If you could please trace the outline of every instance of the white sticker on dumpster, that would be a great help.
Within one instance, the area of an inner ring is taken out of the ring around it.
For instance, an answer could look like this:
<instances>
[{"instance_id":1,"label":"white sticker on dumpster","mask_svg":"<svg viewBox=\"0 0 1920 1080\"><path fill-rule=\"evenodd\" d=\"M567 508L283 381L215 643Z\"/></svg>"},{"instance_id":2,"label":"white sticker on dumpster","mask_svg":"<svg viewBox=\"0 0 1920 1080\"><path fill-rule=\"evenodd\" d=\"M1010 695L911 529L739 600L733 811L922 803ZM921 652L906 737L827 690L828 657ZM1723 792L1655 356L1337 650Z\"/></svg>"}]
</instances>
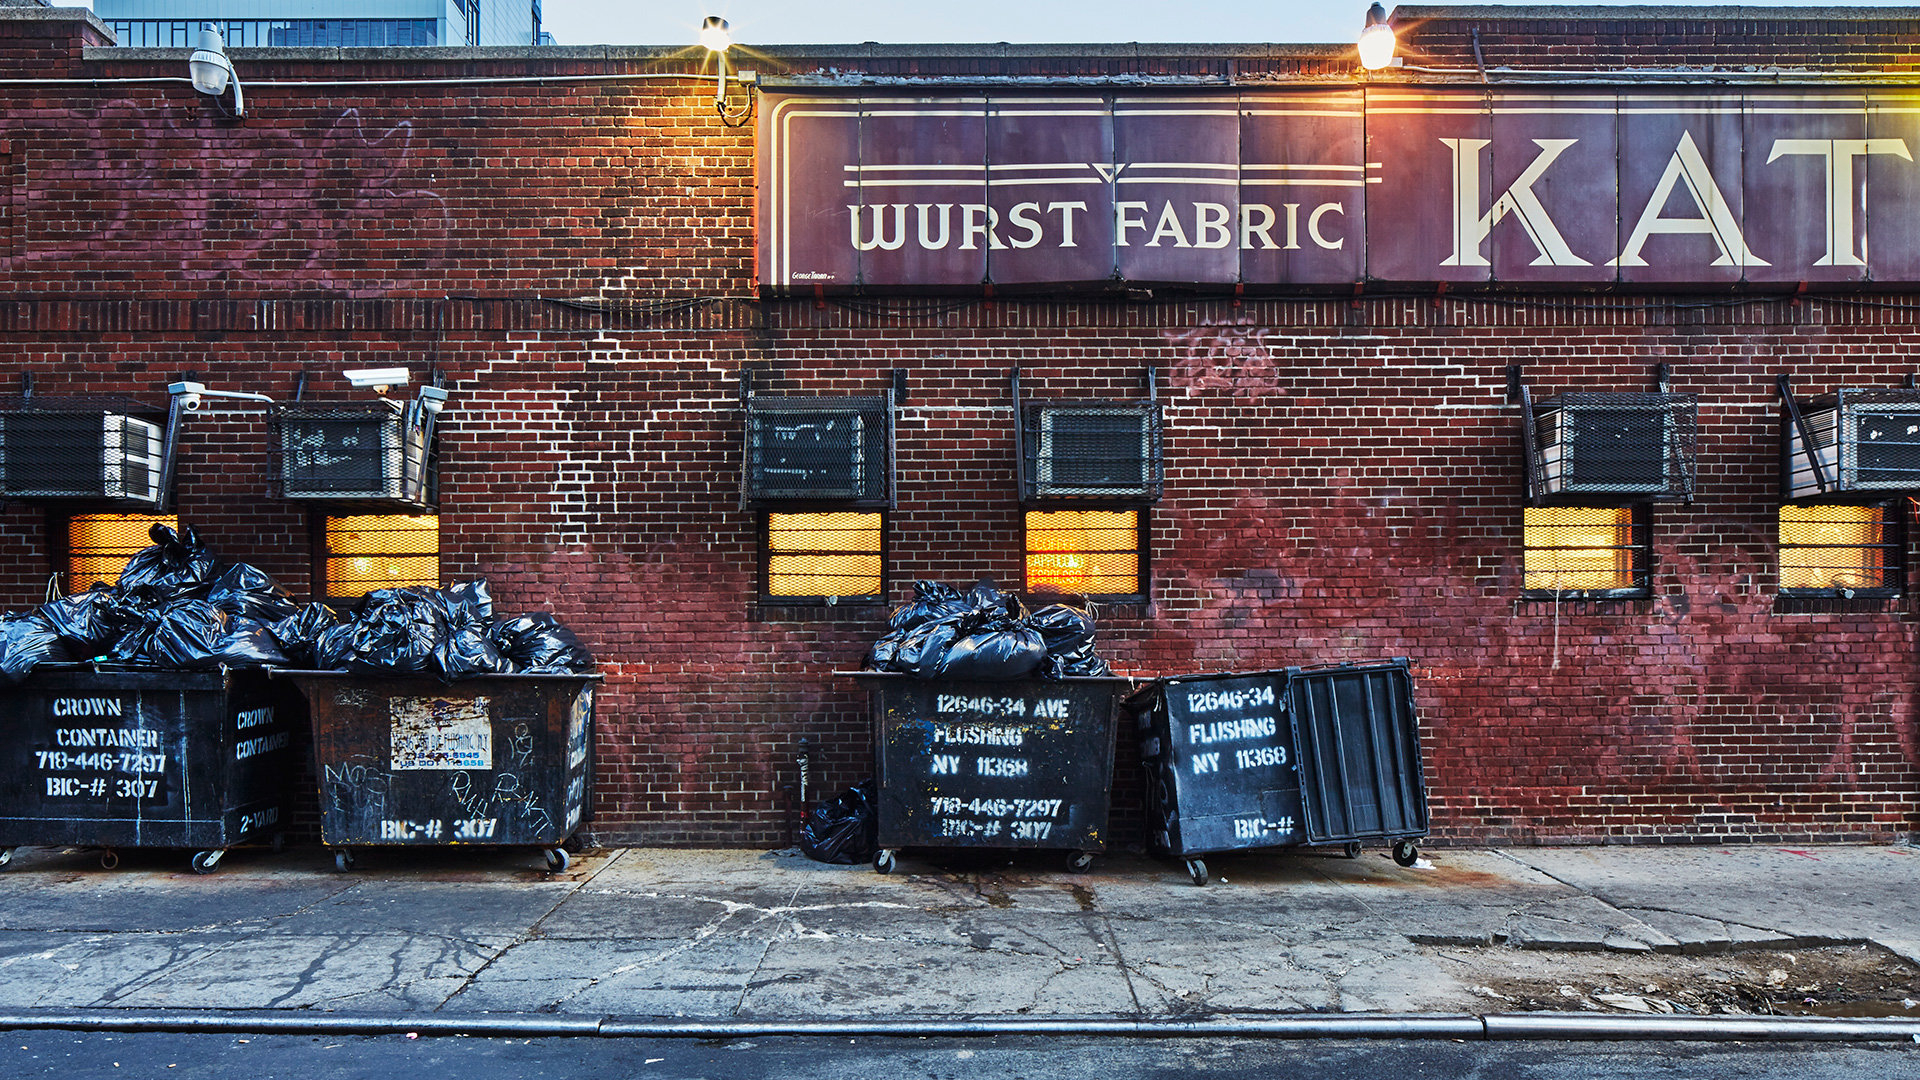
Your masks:
<instances>
[{"instance_id":1,"label":"white sticker on dumpster","mask_svg":"<svg viewBox=\"0 0 1920 1080\"><path fill-rule=\"evenodd\" d=\"M481 697L457 702L443 699L397 697L390 700L391 732L391 767L395 770L490 770L494 767L488 699Z\"/></svg>"}]
</instances>

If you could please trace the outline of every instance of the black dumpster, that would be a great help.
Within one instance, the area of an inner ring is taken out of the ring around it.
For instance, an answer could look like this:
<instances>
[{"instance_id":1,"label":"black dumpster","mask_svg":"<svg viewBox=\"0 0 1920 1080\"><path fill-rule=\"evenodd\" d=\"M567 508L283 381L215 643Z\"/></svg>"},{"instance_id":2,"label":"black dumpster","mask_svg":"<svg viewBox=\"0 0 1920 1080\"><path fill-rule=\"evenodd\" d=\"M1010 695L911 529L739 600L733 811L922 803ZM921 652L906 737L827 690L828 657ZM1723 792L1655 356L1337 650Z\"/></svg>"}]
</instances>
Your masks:
<instances>
[{"instance_id":1,"label":"black dumpster","mask_svg":"<svg viewBox=\"0 0 1920 1080\"><path fill-rule=\"evenodd\" d=\"M252 669L192 670L41 667L18 684L0 690L0 867L11 861L15 847L71 845L105 848L104 865L115 865L117 848L197 848L190 865L199 873L211 872L229 847L263 836L278 839L292 763L291 736L299 702L280 703L264 672Z\"/></svg>"},{"instance_id":2,"label":"black dumpster","mask_svg":"<svg viewBox=\"0 0 1920 1080\"><path fill-rule=\"evenodd\" d=\"M966 682L919 679L899 673L851 672L868 690L874 728L878 849L873 866L883 874L893 869L896 850L906 847L1048 849L1067 850L1069 870L1085 870L1105 847L1114 749L1114 705L1130 682L1116 678L1069 678L1057 681Z\"/></svg>"},{"instance_id":3,"label":"black dumpster","mask_svg":"<svg viewBox=\"0 0 1920 1080\"><path fill-rule=\"evenodd\" d=\"M323 843L336 848L336 865L344 871L353 865L352 847L468 844L543 847L549 870L563 871L571 860L562 846L581 823L591 795L591 754L595 675L490 675L446 683L422 677L383 677L331 671L278 671L306 695L312 721Z\"/></svg>"},{"instance_id":4,"label":"black dumpster","mask_svg":"<svg viewBox=\"0 0 1920 1080\"><path fill-rule=\"evenodd\" d=\"M1363 840L1389 842L1396 862L1411 867L1419 856L1414 839L1427 835L1428 817L1408 663L1400 659L1376 664L1178 677L1161 680L1127 700L1127 708L1135 717L1148 784L1149 838L1155 850L1184 860L1196 885L1208 880L1203 854L1264 847L1341 845L1349 856L1358 855Z\"/></svg>"}]
</instances>

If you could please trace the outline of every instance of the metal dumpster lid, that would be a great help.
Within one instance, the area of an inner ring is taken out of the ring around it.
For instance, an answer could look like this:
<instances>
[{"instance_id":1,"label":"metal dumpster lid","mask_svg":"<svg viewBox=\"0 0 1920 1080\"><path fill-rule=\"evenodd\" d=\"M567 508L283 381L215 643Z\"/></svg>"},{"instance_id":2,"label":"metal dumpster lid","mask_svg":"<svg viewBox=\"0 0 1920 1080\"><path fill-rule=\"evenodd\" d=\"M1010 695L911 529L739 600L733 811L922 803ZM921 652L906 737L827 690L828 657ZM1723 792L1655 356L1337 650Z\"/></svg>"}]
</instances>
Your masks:
<instances>
[{"instance_id":1,"label":"metal dumpster lid","mask_svg":"<svg viewBox=\"0 0 1920 1080\"><path fill-rule=\"evenodd\" d=\"M369 673L324 669L293 669L266 667L266 671L270 677L355 679L371 680L376 679L430 681L444 686L481 680L546 681L604 681L604 676L598 673L490 673L471 676L447 682L429 674L421 673Z\"/></svg>"},{"instance_id":2,"label":"metal dumpster lid","mask_svg":"<svg viewBox=\"0 0 1920 1080\"><path fill-rule=\"evenodd\" d=\"M903 680L930 684L944 682L988 683L996 680L964 679L922 679L906 673L863 670L845 671L832 672L837 676L866 679L889 680ZM1016 680L998 680L1006 685L1016 685L1021 683L1040 682L1052 684L1067 683L1122 683L1137 686L1142 680L1138 676L1070 676L1055 680L1042 679L1038 677Z\"/></svg>"}]
</instances>

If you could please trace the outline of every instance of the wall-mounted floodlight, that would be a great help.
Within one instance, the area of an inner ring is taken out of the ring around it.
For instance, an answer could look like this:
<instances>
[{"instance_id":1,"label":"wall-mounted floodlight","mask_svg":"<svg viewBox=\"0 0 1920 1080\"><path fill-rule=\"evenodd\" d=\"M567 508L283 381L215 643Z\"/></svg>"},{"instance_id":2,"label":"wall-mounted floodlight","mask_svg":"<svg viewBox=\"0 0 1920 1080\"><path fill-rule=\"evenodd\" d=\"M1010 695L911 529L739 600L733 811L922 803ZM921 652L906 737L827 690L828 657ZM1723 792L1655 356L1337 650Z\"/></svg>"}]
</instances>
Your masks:
<instances>
[{"instance_id":1,"label":"wall-mounted floodlight","mask_svg":"<svg viewBox=\"0 0 1920 1080\"><path fill-rule=\"evenodd\" d=\"M210 24L204 24L198 35L197 47L189 56L189 69L191 81L198 92L211 98L227 115L237 118L245 114L240 81L224 51L224 42L218 31ZM221 99L230 86L234 103L229 111Z\"/></svg>"},{"instance_id":2,"label":"wall-mounted floodlight","mask_svg":"<svg viewBox=\"0 0 1920 1080\"><path fill-rule=\"evenodd\" d=\"M752 72L742 71L737 74L737 80L748 87L748 101L746 107L737 113L730 113L726 104L728 51L732 44L729 23L719 16L706 16L699 35L699 44L708 50L715 58L717 74L716 89L714 101L715 107L723 122L729 126L742 126L752 111L752 86L754 80Z\"/></svg>"},{"instance_id":3,"label":"wall-mounted floodlight","mask_svg":"<svg viewBox=\"0 0 1920 1080\"><path fill-rule=\"evenodd\" d=\"M348 370L342 373L352 386L363 389L370 388L383 395L391 386L405 386L410 380L410 370L404 367Z\"/></svg>"},{"instance_id":4,"label":"wall-mounted floodlight","mask_svg":"<svg viewBox=\"0 0 1920 1080\"><path fill-rule=\"evenodd\" d=\"M1357 40L1360 65L1367 70L1376 70L1391 65L1395 58L1396 41L1394 32L1388 21L1387 11L1381 3L1374 2L1367 13L1365 25Z\"/></svg>"}]
</instances>

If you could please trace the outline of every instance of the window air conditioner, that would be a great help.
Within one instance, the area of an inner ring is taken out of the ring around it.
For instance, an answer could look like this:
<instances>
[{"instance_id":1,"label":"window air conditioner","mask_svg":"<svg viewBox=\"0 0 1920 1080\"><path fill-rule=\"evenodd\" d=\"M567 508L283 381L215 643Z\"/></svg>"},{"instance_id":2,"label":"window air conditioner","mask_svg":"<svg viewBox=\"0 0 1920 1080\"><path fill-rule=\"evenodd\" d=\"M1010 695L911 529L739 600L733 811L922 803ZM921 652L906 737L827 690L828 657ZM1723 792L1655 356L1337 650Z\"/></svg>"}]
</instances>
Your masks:
<instances>
[{"instance_id":1,"label":"window air conditioner","mask_svg":"<svg viewBox=\"0 0 1920 1080\"><path fill-rule=\"evenodd\" d=\"M278 419L282 457L282 492L285 498L343 500L372 499L419 502L425 495L426 440L424 426L408 422L408 417L386 404L358 410L344 408L305 410L285 409Z\"/></svg>"},{"instance_id":2,"label":"window air conditioner","mask_svg":"<svg viewBox=\"0 0 1920 1080\"><path fill-rule=\"evenodd\" d=\"M1843 388L1834 397L1814 402L1800 411L1805 434L1789 420L1783 433L1787 443L1787 474L1784 480L1784 496L1791 499L1814 497L1823 494L1815 469L1816 463L1829 484L1827 492L1894 493L1920 491L1920 393L1909 391Z\"/></svg>"},{"instance_id":3,"label":"window air conditioner","mask_svg":"<svg viewBox=\"0 0 1920 1080\"><path fill-rule=\"evenodd\" d=\"M4 492L8 497L121 500L155 504L159 501L164 441L160 426L118 413L13 412L0 417L0 475L4 475Z\"/></svg>"},{"instance_id":4,"label":"window air conditioner","mask_svg":"<svg viewBox=\"0 0 1920 1080\"><path fill-rule=\"evenodd\" d=\"M1544 407L1536 419L1544 491L1549 494L1651 495L1676 492L1678 486L1668 464L1675 459L1675 417L1668 407L1581 403Z\"/></svg>"},{"instance_id":5,"label":"window air conditioner","mask_svg":"<svg viewBox=\"0 0 1920 1080\"><path fill-rule=\"evenodd\" d=\"M802 410L757 409L749 413L750 477L754 496L764 499L859 500L871 496L868 474L868 417L857 409L810 408Z\"/></svg>"},{"instance_id":6,"label":"window air conditioner","mask_svg":"<svg viewBox=\"0 0 1920 1080\"><path fill-rule=\"evenodd\" d=\"M1034 493L1035 497L1065 497L1150 498L1153 494L1155 453L1152 417L1147 409L1110 407L1044 407L1039 410L1038 444L1033 463Z\"/></svg>"}]
</instances>

